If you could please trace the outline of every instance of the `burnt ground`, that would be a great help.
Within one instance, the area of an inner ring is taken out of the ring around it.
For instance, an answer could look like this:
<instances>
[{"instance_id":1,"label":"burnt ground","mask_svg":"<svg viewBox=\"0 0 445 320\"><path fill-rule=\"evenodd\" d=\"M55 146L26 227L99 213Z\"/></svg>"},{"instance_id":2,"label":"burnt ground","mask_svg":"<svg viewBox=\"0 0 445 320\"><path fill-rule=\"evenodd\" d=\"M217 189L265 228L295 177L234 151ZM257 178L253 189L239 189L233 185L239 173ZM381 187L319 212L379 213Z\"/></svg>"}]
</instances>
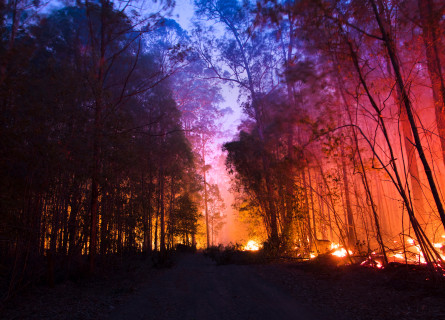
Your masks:
<instances>
[{"instance_id":1,"label":"burnt ground","mask_svg":"<svg viewBox=\"0 0 445 320\"><path fill-rule=\"evenodd\" d=\"M0 319L321 319L445 319L445 284L432 284L431 280L425 280L425 272L401 266L380 271L356 266L338 267L290 262L275 262L267 264L232 265L218 265L201 254L181 254L175 258L174 267L161 269L153 268L150 260L125 261L122 266L113 271L104 272L91 279L63 282L52 288L42 285L33 287L10 301L0 312Z\"/></svg>"}]
</instances>

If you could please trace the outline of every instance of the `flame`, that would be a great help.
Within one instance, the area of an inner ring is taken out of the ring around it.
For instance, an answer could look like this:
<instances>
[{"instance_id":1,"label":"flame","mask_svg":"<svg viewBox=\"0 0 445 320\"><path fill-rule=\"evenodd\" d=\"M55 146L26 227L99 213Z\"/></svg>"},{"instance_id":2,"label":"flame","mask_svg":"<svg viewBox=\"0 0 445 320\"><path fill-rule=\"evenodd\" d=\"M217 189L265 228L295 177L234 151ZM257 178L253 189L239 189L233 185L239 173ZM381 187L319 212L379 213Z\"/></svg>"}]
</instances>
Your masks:
<instances>
[{"instance_id":1,"label":"flame","mask_svg":"<svg viewBox=\"0 0 445 320\"><path fill-rule=\"evenodd\" d=\"M348 250L348 252L344 248L340 248L335 251L331 253L333 255L339 257L345 257L347 254L348 253L351 255L352 253L352 251Z\"/></svg>"},{"instance_id":2,"label":"flame","mask_svg":"<svg viewBox=\"0 0 445 320\"><path fill-rule=\"evenodd\" d=\"M403 253L400 252L395 254L394 253L394 257L400 259L402 259L403 261L404 257Z\"/></svg>"},{"instance_id":3,"label":"flame","mask_svg":"<svg viewBox=\"0 0 445 320\"><path fill-rule=\"evenodd\" d=\"M405 241L411 245L414 245L414 240L411 238L409 238Z\"/></svg>"},{"instance_id":4,"label":"flame","mask_svg":"<svg viewBox=\"0 0 445 320\"><path fill-rule=\"evenodd\" d=\"M383 268L381 261L372 259L374 258L372 256L371 254L367 259L360 264L361 266L368 267L376 268L381 269Z\"/></svg>"},{"instance_id":5,"label":"flame","mask_svg":"<svg viewBox=\"0 0 445 320\"><path fill-rule=\"evenodd\" d=\"M255 241L253 240L249 240L244 248L245 251L258 251L260 249L260 245Z\"/></svg>"},{"instance_id":6,"label":"flame","mask_svg":"<svg viewBox=\"0 0 445 320\"><path fill-rule=\"evenodd\" d=\"M442 248L443 244L441 243L433 243L433 246L436 248Z\"/></svg>"},{"instance_id":7,"label":"flame","mask_svg":"<svg viewBox=\"0 0 445 320\"><path fill-rule=\"evenodd\" d=\"M313 253L310 253L310 259L312 259L316 257L317 255Z\"/></svg>"},{"instance_id":8,"label":"flame","mask_svg":"<svg viewBox=\"0 0 445 320\"><path fill-rule=\"evenodd\" d=\"M331 253L333 255L339 257L344 257L348 254L347 253L346 249L342 248L340 248L340 244L332 242L330 246L331 250L337 249ZM349 249L348 251L351 256L352 252L351 249L350 251Z\"/></svg>"}]
</instances>

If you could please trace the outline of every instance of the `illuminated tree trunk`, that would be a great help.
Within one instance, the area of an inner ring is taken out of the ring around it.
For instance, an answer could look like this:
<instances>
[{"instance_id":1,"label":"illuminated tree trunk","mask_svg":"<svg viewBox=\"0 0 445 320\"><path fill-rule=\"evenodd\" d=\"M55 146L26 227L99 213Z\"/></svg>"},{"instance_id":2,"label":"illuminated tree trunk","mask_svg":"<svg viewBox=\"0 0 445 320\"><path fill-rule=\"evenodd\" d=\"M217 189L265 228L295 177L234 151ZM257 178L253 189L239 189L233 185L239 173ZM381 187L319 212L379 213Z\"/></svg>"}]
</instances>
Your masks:
<instances>
[{"instance_id":1,"label":"illuminated tree trunk","mask_svg":"<svg viewBox=\"0 0 445 320\"><path fill-rule=\"evenodd\" d=\"M383 265L387 265L388 262L385 248L380 225L380 220L377 211L377 207L374 200L370 187L368 178L359 145L358 138L356 131L353 127L351 131L354 142L355 150L358 156L359 161L361 170L360 174L361 178L366 194L366 199L367 199L373 215L374 224L376 229L376 236L378 244L379 244L380 250L383 255ZM352 125L353 120L349 104L346 98L344 90L343 91L344 85L342 80L339 76L337 79L337 85L348 115L349 121ZM368 249L369 247L369 239L368 241Z\"/></svg>"},{"instance_id":2,"label":"illuminated tree trunk","mask_svg":"<svg viewBox=\"0 0 445 320\"><path fill-rule=\"evenodd\" d=\"M424 212L423 199L423 193L422 188L420 183L420 179L416 155L415 154L415 150L413 134L411 129L410 124L406 110L403 106L401 98L402 94L400 90L399 86L396 86L396 90L394 90L394 99L400 111L400 120L402 127L402 133L403 131L405 149L407 160L408 170L410 177L412 191L410 195L414 202L414 207L420 215ZM393 74L390 61L388 60L387 65L388 72L392 78ZM390 17L386 18L387 22L390 21ZM394 48L394 52L397 50ZM387 55L387 61L389 58Z\"/></svg>"},{"instance_id":3,"label":"illuminated tree trunk","mask_svg":"<svg viewBox=\"0 0 445 320\"><path fill-rule=\"evenodd\" d=\"M175 204L175 186L173 177L171 177L170 195L169 212L168 222L169 224L169 243L168 247L173 249L174 245L174 236L176 229L176 219L175 215L173 211Z\"/></svg>"},{"instance_id":4,"label":"illuminated tree trunk","mask_svg":"<svg viewBox=\"0 0 445 320\"><path fill-rule=\"evenodd\" d=\"M158 209L156 213L155 221L154 232L154 251L157 251L158 249L158 223L160 203L158 201ZM159 198L158 199L159 201Z\"/></svg>"},{"instance_id":5,"label":"illuminated tree trunk","mask_svg":"<svg viewBox=\"0 0 445 320\"><path fill-rule=\"evenodd\" d=\"M431 81L437 126L441 144L443 161L445 162L445 84L442 72L442 65L440 57L440 53L444 51L441 45L441 30L439 24L439 20L441 16L440 12L435 7L433 0L418 0L418 4L420 16L423 38L425 45L428 71Z\"/></svg>"},{"instance_id":6,"label":"illuminated tree trunk","mask_svg":"<svg viewBox=\"0 0 445 320\"><path fill-rule=\"evenodd\" d=\"M408 168L411 180L412 191L411 195L414 201L414 206L417 211L422 214L424 210L423 201L423 193L420 181L417 160L415 153L415 147L413 143L414 140L406 110L406 109L401 106L399 97L400 95L399 88L397 88L397 100L400 107L400 118L404 137L405 149L407 158Z\"/></svg>"},{"instance_id":7,"label":"illuminated tree trunk","mask_svg":"<svg viewBox=\"0 0 445 320\"><path fill-rule=\"evenodd\" d=\"M294 124L290 118L287 127L287 155L289 166L289 171L286 180L286 197L285 195L286 203L285 207L286 209L282 235L288 242L290 236L291 228L293 222L294 204L294 179L295 175L294 160ZM292 58L292 53L294 45L294 32L293 17L289 10L288 14L289 26L289 40L287 51L287 55L283 46L283 53L286 69L290 70L290 62ZM288 77L286 78L287 98L290 109L296 108L293 86Z\"/></svg>"},{"instance_id":8,"label":"illuminated tree trunk","mask_svg":"<svg viewBox=\"0 0 445 320\"><path fill-rule=\"evenodd\" d=\"M382 22L376 5L374 0L370 0L374 13L382 35L394 72L396 78L397 86L399 87L402 102L405 107L413 135L416 148L424 168L425 173L428 179L429 185L440 217L443 225L445 228L445 211L434 179L433 174L425 155L413 114L411 102L405 88L405 84L402 77L398 60L394 50L393 42L385 28Z\"/></svg>"},{"instance_id":9,"label":"illuminated tree trunk","mask_svg":"<svg viewBox=\"0 0 445 320\"><path fill-rule=\"evenodd\" d=\"M305 207L304 212L305 210L306 229L306 233L305 235L308 240L308 244L309 252L313 246L313 238L311 225L310 212L309 205L308 188L306 178L305 170L303 167L302 171L303 189Z\"/></svg>"},{"instance_id":10,"label":"illuminated tree trunk","mask_svg":"<svg viewBox=\"0 0 445 320\"><path fill-rule=\"evenodd\" d=\"M360 81L372 107L378 116L379 126L382 132L389 151L390 166L393 171L394 177L389 171L376 151L374 146L367 138L367 142L370 146L374 154L383 166L385 171L387 172L402 198L409 215L411 224L428 266L432 266L431 263L440 257L434 248L415 217L409 198L405 191L403 183L396 163L393 149L390 140L383 115L372 95L364 78L359 63L359 59L357 53L353 48L352 42L346 39L352 60ZM391 43L385 30L381 22L377 8L373 0L370 0L372 6L377 20L381 29L389 54L395 70L396 77L400 87L401 76L398 68L398 64L394 62L395 57L390 46ZM408 97L404 96L403 98L406 106L411 125L413 125L413 119L409 102ZM414 125L413 132L417 144L418 141L421 147L418 137L417 129ZM361 135L366 138L364 134Z\"/></svg>"},{"instance_id":11,"label":"illuminated tree trunk","mask_svg":"<svg viewBox=\"0 0 445 320\"><path fill-rule=\"evenodd\" d=\"M344 151L345 150L341 149L341 161L343 180L343 184L345 195L345 200L347 217L346 226L347 228L346 233L349 247L355 246L356 242L355 238L354 221L353 214L351 206L350 193L349 180L347 174L347 170Z\"/></svg>"},{"instance_id":12,"label":"illuminated tree trunk","mask_svg":"<svg viewBox=\"0 0 445 320\"><path fill-rule=\"evenodd\" d=\"M309 188L309 192L311 204L312 217L312 221L313 225L312 230L315 242L317 239L317 232L315 214L315 207L313 195L313 189L311 176L310 169L308 166L308 176Z\"/></svg>"},{"instance_id":13,"label":"illuminated tree trunk","mask_svg":"<svg viewBox=\"0 0 445 320\"><path fill-rule=\"evenodd\" d=\"M207 248L211 247L210 246L210 242L209 223L208 204L207 191L206 170L205 153L205 142L203 141L202 155L203 161L203 169L204 189L204 198L205 212L206 232L206 236Z\"/></svg>"},{"instance_id":14,"label":"illuminated tree trunk","mask_svg":"<svg viewBox=\"0 0 445 320\"><path fill-rule=\"evenodd\" d=\"M151 198L152 194L151 190L152 190L151 186L152 180L151 168L149 168L150 173L149 178L148 188L146 188L145 177L143 173L142 176L141 182L142 190L142 195L145 195L147 192L147 197L143 196L142 200L143 220L143 252L146 253L151 251Z\"/></svg>"},{"instance_id":15,"label":"illuminated tree trunk","mask_svg":"<svg viewBox=\"0 0 445 320\"><path fill-rule=\"evenodd\" d=\"M163 253L165 252L165 215L164 194L164 180L165 180L164 176L164 172L162 163L161 162L160 177L160 228L160 252Z\"/></svg>"}]
</instances>

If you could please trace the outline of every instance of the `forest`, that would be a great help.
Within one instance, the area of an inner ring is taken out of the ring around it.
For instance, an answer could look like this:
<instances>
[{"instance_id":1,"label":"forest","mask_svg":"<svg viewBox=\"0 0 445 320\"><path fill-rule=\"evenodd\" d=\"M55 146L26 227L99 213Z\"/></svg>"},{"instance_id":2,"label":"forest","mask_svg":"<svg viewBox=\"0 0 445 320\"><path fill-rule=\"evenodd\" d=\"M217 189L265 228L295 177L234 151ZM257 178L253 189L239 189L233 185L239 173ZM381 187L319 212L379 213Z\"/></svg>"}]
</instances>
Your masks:
<instances>
[{"instance_id":1,"label":"forest","mask_svg":"<svg viewBox=\"0 0 445 320\"><path fill-rule=\"evenodd\" d=\"M443 277L445 253L445 211L444 207L445 159L445 4L439 0L199 0L189 1L176 0L76 0L0 0L0 287L2 300L6 300L24 287L46 276L52 284L57 270L83 269L94 275L98 261L112 255L167 255L176 248L204 249L217 246L227 231L227 211L247 230L243 239L227 239L245 250L261 248L267 255L311 259L331 251L352 262L359 255L363 265L384 269L389 263L422 264L434 275ZM175 20L174 8L187 2L193 16L186 27ZM235 105L225 105L227 91L236 97ZM231 121L237 124L236 132L223 129ZM230 118L235 109L241 110L240 120ZM223 197L224 188L230 188L231 198Z\"/></svg>"}]
</instances>

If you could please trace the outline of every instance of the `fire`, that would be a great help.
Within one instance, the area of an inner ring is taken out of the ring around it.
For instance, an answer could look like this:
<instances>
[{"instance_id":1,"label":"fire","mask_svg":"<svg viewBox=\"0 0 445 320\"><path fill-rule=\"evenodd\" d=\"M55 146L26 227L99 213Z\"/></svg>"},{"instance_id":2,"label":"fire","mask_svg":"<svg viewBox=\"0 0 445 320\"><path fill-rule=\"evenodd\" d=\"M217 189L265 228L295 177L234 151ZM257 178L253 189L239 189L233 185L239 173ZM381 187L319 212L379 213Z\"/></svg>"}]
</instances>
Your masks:
<instances>
[{"instance_id":1,"label":"fire","mask_svg":"<svg viewBox=\"0 0 445 320\"><path fill-rule=\"evenodd\" d=\"M383 268L383 266L381 262L377 260L374 260L372 256L369 256L367 260L363 261L360 265L366 267L378 268L379 269Z\"/></svg>"},{"instance_id":2,"label":"fire","mask_svg":"<svg viewBox=\"0 0 445 320\"><path fill-rule=\"evenodd\" d=\"M331 253L333 255L339 257L345 257L349 251L350 256L352 253L351 249L350 251L349 249L348 252L344 248L340 248L340 244L339 244L332 242L330 246L332 250L337 249Z\"/></svg>"},{"instance_id":3,"label":"fire","mask_svg":"<svg viewBox=\"0 0 445 320\"><path fill-rule=\"evenodd\" d=\"M351 256L352 252L353 251L348 250L347 252L346 249L342 248L340 248L335 251L331 253L333 255L339 257L345 257L347 254L348 252Z\"/></svg>"},{"instance_id":4,"label":"fire","mask_svg":"<svg viewBox=\"0 0 445 320\"><path fill-rule=\"evenodd\" d=\"M400 252L395 254L394 253L394 257L400 259L402 259L403 261L404 257L403 253Z\"/></svg>"},{"instance_id":5,"label":"fire","mask_svg":"<svg viewBox=\"0 0 445 320\"><path fill-rule=\"evenodd\" d=\"M313 253L310 253L310 259L312 259L316 257L317 255Z\"/></svg>"},{"instance_id":6,"label":"fire","mask_svg":"<svg viewBox=\"0 0 445 320\"><path fill-rule=\"evenodd\" d=\"M260 245L255 241L253 240L249 240L244 248L245 251L258 251L260 249Z\"/></svg>"}]
</instances>

